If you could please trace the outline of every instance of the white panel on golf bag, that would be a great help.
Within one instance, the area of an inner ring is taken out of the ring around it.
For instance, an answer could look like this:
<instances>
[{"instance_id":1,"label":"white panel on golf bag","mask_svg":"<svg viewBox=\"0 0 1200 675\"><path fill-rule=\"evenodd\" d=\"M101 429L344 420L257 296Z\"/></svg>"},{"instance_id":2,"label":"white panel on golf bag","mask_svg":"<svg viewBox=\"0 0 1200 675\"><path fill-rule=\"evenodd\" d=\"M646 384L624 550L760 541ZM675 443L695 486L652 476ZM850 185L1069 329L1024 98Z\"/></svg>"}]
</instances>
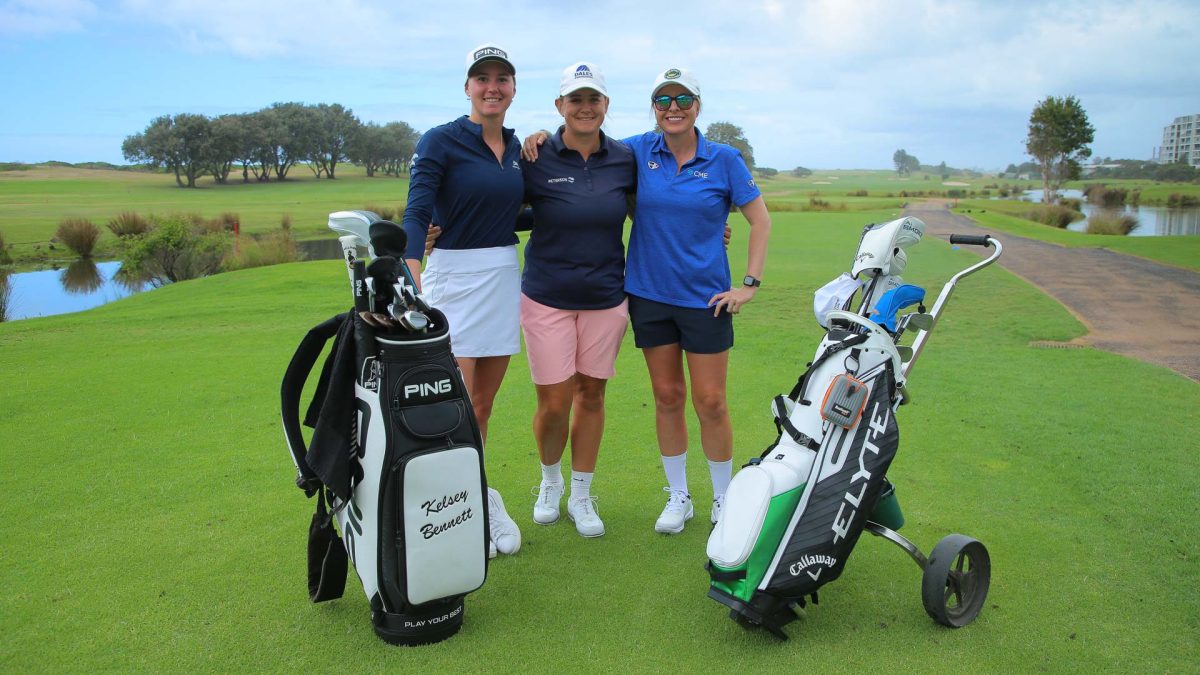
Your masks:
<instances>
[{"instance_id":1,"label":"white panel on golf bag","mask_svg":"<svg viewBox=\"0 0 1200 675\"><path fill-rule=\"evenodd\" d=\"M416 455L404 463L402 501L405 564L404 570L408 600L414 604L473 591L483 585L486 574L486 559L481 553L479 542L485 539L485 507L477 448L459 447Z\"/></svg>"},{"instance_id":2,"label":"white panel on golf bag","mask_svg":"<svg viewBox=\"0 0 1200 675\"><path fill-rule=\"evenodd\" d=\"M745 467L737 473L727 489L722 515L708 539L707 555L715 563L724 567L738 567L748 559L757 542L772 498L802 485L808 477L815 455L813 451L797 445L784 435L776 447L758 464Z\"/></svg>"},{"instance_id":3,"label":"white panel on golf bag","mask_svg":"<svg viewBox=\"0 0 1200 675\"><path fill-rule=\"evenodd\" d=\"M336 511L339 528L342 532L348 555L369 599L379 590L379 509L375 507L379 502L383 479L387 473L384 469L387 439L384 425L367 421L384 419L377 387L369 390L356 383L355 394L360 408L356 415L360 458L363 474L361 481L354 487L351 503Z\"/></svg>"}]
</instances>

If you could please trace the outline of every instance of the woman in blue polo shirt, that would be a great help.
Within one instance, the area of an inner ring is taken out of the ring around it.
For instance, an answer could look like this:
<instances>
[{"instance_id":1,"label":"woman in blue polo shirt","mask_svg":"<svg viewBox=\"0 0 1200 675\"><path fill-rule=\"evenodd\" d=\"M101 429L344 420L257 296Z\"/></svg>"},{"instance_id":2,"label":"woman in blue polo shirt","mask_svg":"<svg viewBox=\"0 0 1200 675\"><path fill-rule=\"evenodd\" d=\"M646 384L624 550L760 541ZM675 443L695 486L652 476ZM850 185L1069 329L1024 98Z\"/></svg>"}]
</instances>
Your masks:
<instances>
[{"instance_id":1,"label":"woman in blue polo shirt","mask_svg":"<svg viewBox=\"0 0 1200 675\"><path fill-rule=\"evenodd\" d=\"M519 163L520 143L502 123L515 94L515 69L504 49L485 43L467 54L465 92L472 103L470 113L426 132L418 143L412 164L408 199L402 222L409 239L405 259L428 300L447 315L452 344L484 440L493 404L512 355L519 352L519 275L514 224L523 201L524 183ZM500 553L513 554L520 548L520 530L506 512L499 492L489 487L489 517L491 542ZM429 223L437 223L443 230L422 272L421 265Z\"/></svg>"},{"instance_id":2,"label":"woman in blue polo shirt","mask_svg":"<svg viewBox=\"0 0 1200 675\"><path fill-rule=\"evenodd\" d=\"M625 139L638 160L638 194L627 258L625 288L637 347L643 350L655 399L657 440L667 480L668 501L654 527L660 533L679 533L694 513L686 478L687 431L684 414L690 380L692 406L699 420L701 446L708 460L713 488L712 522L717 522L732 473L732 430L726 401L728 353L733 344L732 317L757 294L765 261L771 222L765 203L742 158L735 148L706 140L695 126L702 105L699 82L688 70L671 67L658 75L652 90L651 103L661 134L652 132ZM737 206L751 225L744 279L733 285L722 235L731 204Z\"/></svg>"}]
</instances>

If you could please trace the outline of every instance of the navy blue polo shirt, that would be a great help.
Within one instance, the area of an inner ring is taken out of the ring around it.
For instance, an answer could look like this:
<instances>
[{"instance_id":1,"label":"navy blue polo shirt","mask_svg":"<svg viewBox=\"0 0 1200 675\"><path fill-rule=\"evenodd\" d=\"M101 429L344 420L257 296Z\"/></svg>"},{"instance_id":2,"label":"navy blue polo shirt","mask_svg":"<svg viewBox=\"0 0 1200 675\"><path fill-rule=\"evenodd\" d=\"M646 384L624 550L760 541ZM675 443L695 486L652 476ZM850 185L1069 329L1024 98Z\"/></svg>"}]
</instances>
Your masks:
<instances>
[{"instance_id":1,"label":"navy blue polo shirt","mask_svg":"<svg viewBox=\"0 0 1200 675\"><path fill-rule=\"evenodd\" d=\"M601 133L600 147L585 160L580 153L565 146L561 129L546 142L536 162L522 162L525 185L525 197L532 207L534 223L526 248L522 287L523 293L541 304L562 309L578 310L605 309L619 305L624 299L624 265L623 226L628 208L626 196L636 189L636 170L634 156L627 146Z\"/></svg>"},{"instance_id":2,"label":"navy blue polo shirt","mask_svg":"<svg viewBox=\"0 0 1200 675\"><path fill-rule=\"evenodd\" d=\"M402 221L408 240L405 259L423 258L425 238L431 221L442 227L442 233L434 246L444 249L471 249L514 245L518 241L513 225L523 202L524 185L519 163L520 145L511 128L502 129L505 148L503 160L499 162L482 137L482 127L465 116L429 130L419 140L411 167L408 199Z\"/></svg>"},{"instance_id":3,"label":"navy blue polo shirt","mask_svg":"<svg viewBox=\"0 0 1200 675\"><path fill-rule=\"evenodd\" d=\"M634 152L638 168L637 200L627 258L625 288L629 294L680 307L705 308L712 296L731 288L730 270L722 235L732 204L745 205L761 195L739 152L731 146L707 141L697 128L697 147L695 157L680 170L661 133L649 132L623 140Z\"/></svg>"}]
</instances>

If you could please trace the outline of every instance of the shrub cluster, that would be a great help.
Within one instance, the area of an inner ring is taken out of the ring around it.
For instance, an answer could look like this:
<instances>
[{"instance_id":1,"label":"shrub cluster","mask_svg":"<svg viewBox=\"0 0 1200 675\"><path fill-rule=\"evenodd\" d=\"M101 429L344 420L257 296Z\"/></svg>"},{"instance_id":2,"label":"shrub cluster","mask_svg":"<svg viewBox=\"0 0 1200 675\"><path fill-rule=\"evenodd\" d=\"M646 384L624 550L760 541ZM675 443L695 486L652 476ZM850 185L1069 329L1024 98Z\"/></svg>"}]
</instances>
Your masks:
<instances>
[{"instance_id":1,"label":"shrub cluster","mask_svg":"<svg viewBox=\"0 0 1200 675\"><path fill-rule=\"evenodd\" d=\"M1025 218L1032 221L1060 228L1065 228L1072 223L1084 217L1082 213L1060 205L1039 205L1026 213Z\"/></svg>"},{"instance_id":2,"label":"shrub cluster","mask_svg":"<svg viewBox=\"0 0 1200 675\"><path fill-rule=\"evenodd\" d=\"M1183 208L1200 206L1200 197L1192 195L1188 195L1177 193L1173 193L1168 196L1167 206L1171 208Z\"/></svg>"},{"instance_id":3,"label":"shrub cluster","mask_svg":"<svg viewBox=\"0 0 1200 675\"><path fill-rule=\"evenodd\" d=\"M61 221L57 229L55 239L65 245L81 257L90 257L101 234L100 229L86 218L70 217Z\"/></svg>"},{"instance_id":4,"label":"shrub cluster","mask_svg":"<svg viewBox=\"0 0 1200 675\"><path fill-rule=\"evenodd\" d=\"M201 217L199 224L194 214L177 214L161 218L152 216L153 227L147 234L130 239L126 250L123 267L130 269L130 273L150 280L152 284L158 285L211 275L219 271L227 253L232 245L232 238L224 231L213 231Z\"/></svg>"},{"instance_id":5,"label":"shrub cluster","mask_svg":"<svg viewBox=\"0 0 1200 675\"><path fill-rule=\"evenodd\" d=\"M145 234L150 229L150 222L138 213L126 211L109 220L107 227L113 234L122 239Z\"/></svg>"},{"instance_id":6,"label":"shrub cluster","mask_svg":"<svg viewBox=\"0 0 1200 675\"><path fill-rule=\"evenodd\" d=\"M845 211L847 207L843 201L836 204L832 204L828 201L817 197L810 197L809 201L807 206L802 209L805 211Z\"/></svg>"},{"instance_id":7,"label":"shrub cluster","mask_svg":"<svg viewBox=\"0 0 1200 675\"><path fill-rule=\"evenodd\" d=\"M222 269L228 271L299 261L301 257L298 245L289 226L282 226L278 230L259 236L241 238L234 250L224 261Z\"/></svg>"},{"instance_id":8,"label":"shrub cluster","mask_svg":"<svg viewBox=\"0 0 1200 675\"><path fill-rule=\"evenodd\" d=\"M1139 221L1135 216L1117 211L1106 209L1102 209L1093 213L1088 219L1086 230L1087 234L1120 235L1128 235L1139 226Z\"/></svg>"},{"instance_id":9,"label":"shrub cluster","mask_svg":"<svg viewBox=\"0 0 1200 675\"><path fill-rule=\"evenodd\" d=\"M1126 188L1109 188L1100 182L1095 184L1089 184L1084 190L1084 194L1088 202L1104 208L1114 208L1122 206L1126 203L1129 192Z\"/></svg>"},{"instance_id":10,"label":"shrub cluster","mask_svg":"<svg viewBox=\"0 0 1200 675\"><path fill-rule=\"evenodd\" d=\"M7 245L2 231L0 233L0 265L12 263L12 261L7 249Z\"/></svg>"},{"instance_id":11,"label":"shrub cluster","mask_svg":"<svg viewBox=\"0 0 1200 675\"><path fill-rule=\"evenodd\" d=\"M847 193L847 196L854 197L865 197L869 196L868 190L863 189Z\"/></svg>"}]
</instances>

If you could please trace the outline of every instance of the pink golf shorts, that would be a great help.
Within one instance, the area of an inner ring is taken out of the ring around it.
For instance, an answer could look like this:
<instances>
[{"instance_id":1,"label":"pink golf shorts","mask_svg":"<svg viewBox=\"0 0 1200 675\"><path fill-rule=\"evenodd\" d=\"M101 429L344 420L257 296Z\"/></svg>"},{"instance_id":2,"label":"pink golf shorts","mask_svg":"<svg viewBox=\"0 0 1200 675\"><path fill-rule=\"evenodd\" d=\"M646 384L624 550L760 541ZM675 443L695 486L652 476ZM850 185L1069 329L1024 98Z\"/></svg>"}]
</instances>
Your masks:
<instances>
[{"instance_id":1,"label":"pink golf shorts","mask_svg":"<svg viewBox=\"0 0 1200 675\"><path fill-rule=\"evenodd\" d=\"M522 293L520 304L520 321L526 344L526 350L533 382L538 385L552 385L565 381L577 372L598 379L611 379L615 374L615 362L628 322L627 300L612 308L597 310L570 310L554 308L538 303Z\"/></svg>"}]
</instances>

